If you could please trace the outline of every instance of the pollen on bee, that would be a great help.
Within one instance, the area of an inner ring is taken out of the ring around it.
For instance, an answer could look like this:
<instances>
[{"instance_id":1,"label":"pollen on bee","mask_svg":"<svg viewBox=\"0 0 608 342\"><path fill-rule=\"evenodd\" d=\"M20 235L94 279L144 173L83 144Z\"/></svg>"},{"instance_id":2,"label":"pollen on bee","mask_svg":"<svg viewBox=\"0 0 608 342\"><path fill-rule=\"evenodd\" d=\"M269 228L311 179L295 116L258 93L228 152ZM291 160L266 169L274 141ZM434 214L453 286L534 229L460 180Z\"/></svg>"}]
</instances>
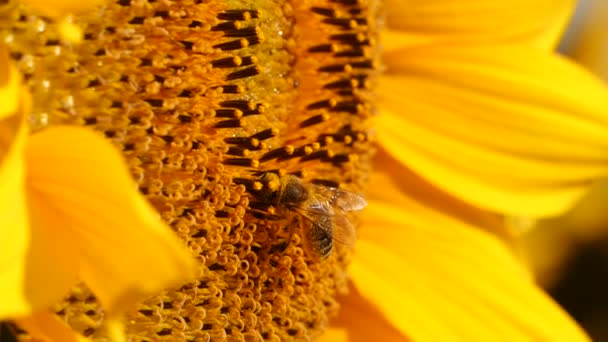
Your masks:
<instances>
[{"instance_id":1,"label":"pollen on bee","mask_svg":"<svg viewBox=\"0 0 608 342\"><path fill-rule=\"evenodd\" d=\"M280 183L276 181L271 181L267 183L267 188L272 191L274 191L278 189L280 185Z\"/></svg>"},{"instance_id":2,"label":"pollen on bee","mask_svg":"<svg viewBox=\"0 0 608 342\"><path fill-rule=\"evenodd\" d=\"M262 190L263 186L264 186L261 182L257 181L255 181L252 186L253 190L257 191Z\"/></svg>"}]
</instances>

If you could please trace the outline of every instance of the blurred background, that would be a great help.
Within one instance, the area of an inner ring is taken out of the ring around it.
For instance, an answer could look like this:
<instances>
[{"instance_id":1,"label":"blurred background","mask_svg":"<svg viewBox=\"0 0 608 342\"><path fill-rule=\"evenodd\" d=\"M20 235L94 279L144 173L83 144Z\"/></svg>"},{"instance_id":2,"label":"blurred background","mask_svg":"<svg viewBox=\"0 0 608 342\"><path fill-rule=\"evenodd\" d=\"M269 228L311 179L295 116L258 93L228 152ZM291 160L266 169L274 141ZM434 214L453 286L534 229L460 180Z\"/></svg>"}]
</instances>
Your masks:
<instances>
[{"instance_id":1,"label":"blurred background","mask_svg":"<svg viewBox=\"0 0 608 342\"><path fill-rule=\"evenodd\" d=\"M534 228L527 230L525 243L530 261L540 283L590 334L594 340L599 342L608 341L608 181L596 185L588 195L570 212L559 218L537 222ZM608 0L579 0L578 9L560 47L560 52L568 56L584 66L608 83Z\"/></svg>"}]
</instances>

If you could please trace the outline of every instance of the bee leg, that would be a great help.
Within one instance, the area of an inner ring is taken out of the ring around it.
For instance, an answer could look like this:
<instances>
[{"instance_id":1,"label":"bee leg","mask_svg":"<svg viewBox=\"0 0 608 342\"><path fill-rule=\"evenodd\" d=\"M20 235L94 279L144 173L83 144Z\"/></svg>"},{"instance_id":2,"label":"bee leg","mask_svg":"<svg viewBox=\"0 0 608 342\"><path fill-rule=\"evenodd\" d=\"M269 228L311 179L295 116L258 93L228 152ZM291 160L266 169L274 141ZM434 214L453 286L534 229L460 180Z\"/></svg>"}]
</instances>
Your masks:
<instances>
[{"instance_id":1,"label":"bee leg","mask_svg":"<svg viewBox=\"0 0 608 342\"><path fill-rule=\"evenodd\" d=\"M281 217L275 214L270 212L267 210L263 210L255 208L248 208L248 213L255 218L259 220L270 220L274 221L282 219L281 218Z\"/></svg>"},{"instance_id":2,"label":"bee leg","mask_svg":"<svg viewBox=\"0 0 608 342\"><path fill-rule=\"evenodd\" d=\"M289 241L281 241L281 242L271 245L269 251L271 254L283 252L286 250L289 245Z\"/></svg>"},{"instance_id":3,"label":"bee leg","mask_svg":"<svg viewBox=\"0 0 608 342\"><path fill-rule=\"evenodd\" d=\"M297 226L297 219L296 217L292 217L289 222L287 226L288 231L289 235L288 235L287 239L286 239L270 246L270 253L284 252L290 244L293 237L293 235Z\"/></svg>"}]
</instances>

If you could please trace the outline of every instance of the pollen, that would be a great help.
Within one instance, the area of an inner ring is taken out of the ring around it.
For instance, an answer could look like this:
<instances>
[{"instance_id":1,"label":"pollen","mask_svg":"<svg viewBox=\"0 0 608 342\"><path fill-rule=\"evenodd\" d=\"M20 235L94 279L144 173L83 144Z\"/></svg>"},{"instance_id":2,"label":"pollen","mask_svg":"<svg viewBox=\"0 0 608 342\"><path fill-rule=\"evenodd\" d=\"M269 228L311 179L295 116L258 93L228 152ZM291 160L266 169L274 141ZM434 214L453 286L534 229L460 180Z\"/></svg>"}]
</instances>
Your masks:
<instances>
[{"instance_id":1,"label":"pollen","mask_svg":"<svg viewBox=\"0 0 608 342\"><path fill-rule=\"evenodd\" d=\"M96 12L73 19L84 35L79 45L62 38L61 25L19 4L3 15L3 39L32 92L33 108L29 119L32 131L59 124L88 126L111 140L123 153L140 190L194 254L200 265L200 279L143 301L131 310L126 320L127 332L132 341L171 340L201 341L216 340L310 340L321 335L339 308L335 295L346 290L346 269L352 249L337 243L329 258L320 261L303 248L311 222L285 215L255 198L264 188L277 189L281 184L265 183L262 176L267 173L299 176L303 182L337 187L363 193L372 152L366 118L373 113L373 88L378 71L377 19L379 6L373 1L325 0L287 2L275 1L197 1L116 0ZM56 306L56 311L71 327L94 340L104 338L104 311L90 291L82 284Z\"/></svg>"}]
</instances>

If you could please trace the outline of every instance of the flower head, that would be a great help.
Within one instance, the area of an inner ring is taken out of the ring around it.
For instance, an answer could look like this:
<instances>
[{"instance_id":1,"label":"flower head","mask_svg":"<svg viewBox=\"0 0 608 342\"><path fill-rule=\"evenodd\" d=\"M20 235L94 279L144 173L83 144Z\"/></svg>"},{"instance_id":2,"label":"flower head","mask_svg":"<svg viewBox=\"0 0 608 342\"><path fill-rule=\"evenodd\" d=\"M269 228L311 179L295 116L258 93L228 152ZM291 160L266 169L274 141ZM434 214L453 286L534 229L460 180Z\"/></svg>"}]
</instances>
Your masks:
<instances>
[{"instance_id":1,"label":"flower head","mask_svg":"<svg viewBox=\"0 0 608 342\"><path fill-rule=\"evenodd\" d=\"M321 334L338 308L334 295L346 286L347 247L336 245L328 260L321 260L305 249L311 222L272 207L263 194L273 186L261 174L295 175L305 183L362 191L371 153L365 121L371 110L370 91L376 72L375 7L336 3L321 7L258 2L254 5L230 6L221 2L182 1L178 3L117 1L94 13L73 18L84 31L84 40L76 46L61 40L53 23L24 7L15 10L10 48L17 63L27 78L35 101L30 121L35 128L61 124L84 125L100 131L123 152L140 190L200 259L200 279L150 299L128 314L127 333L135 338L183 337L196 340L206 338L310 338ZM58 312L73 328L92 337L105 334L98 328L104 314L87 288L79 288L58 306ZM295 17L302 25L292 25Z\"/></svg>"},{"instance_id":2,"label":"flower head","mask_svg":"<svg viewBox=\"0 0 608 342\"><path fill-rule=\"evenodd\" d=\"M498 334L514 337L584 339L582 332L534 286L525 270L496 236L513 238L501 220L501 215L549 215L558 213L575 201L593 179L605 176L603 149L602 85L550 53L569 14L570 1L518 1L528 12L502 1L358 1L233 3L190 1L172 2L121 0L73 19L84 31L84 41L78 45L62 40L54 23L23 6L11 11L10 49L34 96L31 124L35 129L63 124L84 125L103 133L124 155L139 189L200 260L198 280L149 299L128 313L127 332L134 339L309 339L319 337L339 310L337 295L349 289L346 268L352 258L352 287L343 304L341 323L351 329L357 321L352 312L373 312L392 337L419 340L487 339ZM356 252L336 242L330 257L322 261L306 248L316 223L282 208L276 194L286 176L304 183L362 193L371 178L370 215L364 219ZM105 334L99 329L104 313L88 288L79 287L57 306L57 313L77 330L95 338ZM381 114L374 122L379 145L370 142L370 118L379 99ZM387 171L371 174L370 165L374 148L383 150L377 160ZM379 79L379 36L386 50L382 57L389 75ZM380 33L382 5L388 7L387 26L401 30ZM572 95L563 86L575 79L585 93ZM532 304L530 317L520 315L524 303ZM521 173L510 172L509 166L526 170ZM478 317L488 317L481 330ZM581 103L580 94L592 102ZM534 64L519 63L525 57Z\"/></svg>"}]
</instances>

